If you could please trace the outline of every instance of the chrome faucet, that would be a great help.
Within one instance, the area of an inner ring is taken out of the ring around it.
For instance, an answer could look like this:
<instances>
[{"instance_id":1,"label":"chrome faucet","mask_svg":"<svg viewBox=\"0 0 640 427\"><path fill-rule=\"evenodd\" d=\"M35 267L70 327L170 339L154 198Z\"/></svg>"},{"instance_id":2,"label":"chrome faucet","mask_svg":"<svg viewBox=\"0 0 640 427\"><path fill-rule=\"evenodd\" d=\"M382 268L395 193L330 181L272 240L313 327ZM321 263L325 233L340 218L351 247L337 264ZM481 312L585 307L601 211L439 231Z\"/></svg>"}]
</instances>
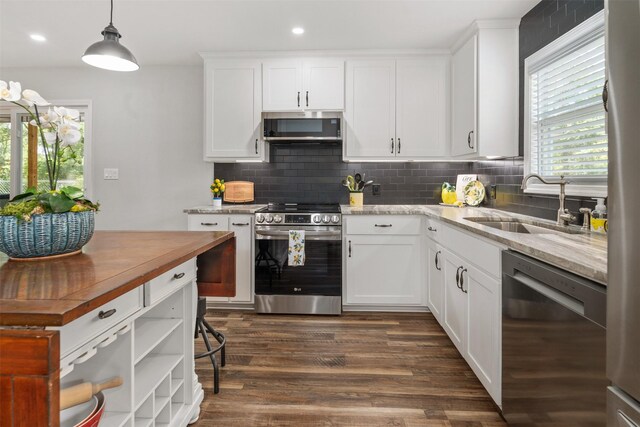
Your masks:
<instances>
[{"instance_id":1,"label":"chrome faucet","mask_svg":"<svg viewBox=\"0 0 640 427\"><path fill-rule=\"evenodd\" d=\"M537 174L529 174L524 177L522 183L521 188L523 191L526 190L528 180L532 178L536 178L545 184L550 185L559 185L560 187L559 198L560 206L557 213L557 224L561 226L567 226L571 222L575 221L576 217L571 214L565 207L565 187L570 181L565 180L564 176L560 176L560 180L556 182L551 182L546 180Z\"/></svg>"}]
</instances>

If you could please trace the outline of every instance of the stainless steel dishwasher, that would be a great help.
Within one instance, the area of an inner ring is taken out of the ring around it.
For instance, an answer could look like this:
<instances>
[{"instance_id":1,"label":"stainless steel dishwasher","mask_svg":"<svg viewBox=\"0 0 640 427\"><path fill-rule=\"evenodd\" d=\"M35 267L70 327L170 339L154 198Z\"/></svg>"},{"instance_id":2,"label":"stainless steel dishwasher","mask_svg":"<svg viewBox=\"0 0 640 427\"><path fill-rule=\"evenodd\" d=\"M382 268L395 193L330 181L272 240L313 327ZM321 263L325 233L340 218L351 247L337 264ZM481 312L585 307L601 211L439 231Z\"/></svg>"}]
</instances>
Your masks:
<instances>
[{"instance_id":1,"label":"stainless steel dishwasher","mask_svg":"<svg viewBox=\"0 0 640 427\"><path fill-rule=\"evenodd\" d=\"M502 397L503 414L509 425L562 426L606 426L606 388L608 384L605 371L606 343L606 287L547 264L511 251L503 251L502 298L503 313L502 324Z\"/></svg>"}]
</instances>

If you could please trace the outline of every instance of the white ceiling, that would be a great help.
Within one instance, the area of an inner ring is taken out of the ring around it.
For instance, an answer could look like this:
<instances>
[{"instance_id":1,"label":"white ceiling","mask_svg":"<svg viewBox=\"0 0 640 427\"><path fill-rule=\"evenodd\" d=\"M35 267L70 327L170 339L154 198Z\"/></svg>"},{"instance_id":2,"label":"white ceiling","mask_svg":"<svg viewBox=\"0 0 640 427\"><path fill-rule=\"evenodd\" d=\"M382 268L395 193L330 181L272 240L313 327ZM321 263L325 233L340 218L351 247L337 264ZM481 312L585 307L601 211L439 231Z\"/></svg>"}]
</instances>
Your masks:
<instances>
[{"instance_id":1,"label":"white ceiling","mask_svg":"<svg viewBox=\"0 0 640 427\"><path fill-rule=\"evenodd\" d=\"M198 52L205 51L384 49L448 48L474 19L520 18L540 0L244 0L114 0L114 24L123 36L122 43L132 51L142 66L154 64L200 64ZM108 24L110 0L0 0L0 67L27 66L81 66L80 56L90 44L101 39L100 32ZM44 34L48 40L44 43L33 42L28 35L32 33ZM290 33L293 26L302 26L307 31L301 37Z\"/></svg>"}]
</instances>

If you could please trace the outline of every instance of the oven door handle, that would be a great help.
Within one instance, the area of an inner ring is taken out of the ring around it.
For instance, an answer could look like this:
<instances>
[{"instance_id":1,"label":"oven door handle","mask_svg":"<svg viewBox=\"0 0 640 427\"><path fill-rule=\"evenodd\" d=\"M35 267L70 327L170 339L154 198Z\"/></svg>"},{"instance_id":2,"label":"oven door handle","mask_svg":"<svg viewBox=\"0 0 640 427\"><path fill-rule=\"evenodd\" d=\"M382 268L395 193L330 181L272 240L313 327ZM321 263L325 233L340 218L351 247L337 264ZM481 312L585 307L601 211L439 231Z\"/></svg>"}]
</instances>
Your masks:
<instances>
[{"instance_id":1,"label":"oven door handle","mask_svg":"<svg viewBox=\"0 0 640 427\"><path fill-rule=\"evenodd\" d=\"M314 241L337 241L341 240L341 232L336 230L330 231L313 231L305 230L305 240ZM280 231L274 230L255 230L256 240L289 240L289 231L287 230Z\"/></svg>"}]
</instances>

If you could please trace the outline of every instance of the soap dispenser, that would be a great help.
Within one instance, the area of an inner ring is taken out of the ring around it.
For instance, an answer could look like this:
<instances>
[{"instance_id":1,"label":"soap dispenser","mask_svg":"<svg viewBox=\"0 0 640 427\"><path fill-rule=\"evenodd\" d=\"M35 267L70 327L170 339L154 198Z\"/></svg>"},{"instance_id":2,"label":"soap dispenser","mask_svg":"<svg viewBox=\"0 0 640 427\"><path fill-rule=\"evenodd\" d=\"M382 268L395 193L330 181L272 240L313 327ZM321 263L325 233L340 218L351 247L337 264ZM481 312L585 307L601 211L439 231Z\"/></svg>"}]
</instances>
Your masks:
<instances>
[{"instance_id":1,"label":"soap dispenser","mask_svg":"<svg viewBox=\"0 0 640 427\"><path fill-rule=\"evenodd\" d=\"M597 202L595 209L592 213L590 223L592 232L606 233L608 229L607 218L607 214L606 207L604 203L604 198L594 198Z\"/></svg>"}]
</instances>

